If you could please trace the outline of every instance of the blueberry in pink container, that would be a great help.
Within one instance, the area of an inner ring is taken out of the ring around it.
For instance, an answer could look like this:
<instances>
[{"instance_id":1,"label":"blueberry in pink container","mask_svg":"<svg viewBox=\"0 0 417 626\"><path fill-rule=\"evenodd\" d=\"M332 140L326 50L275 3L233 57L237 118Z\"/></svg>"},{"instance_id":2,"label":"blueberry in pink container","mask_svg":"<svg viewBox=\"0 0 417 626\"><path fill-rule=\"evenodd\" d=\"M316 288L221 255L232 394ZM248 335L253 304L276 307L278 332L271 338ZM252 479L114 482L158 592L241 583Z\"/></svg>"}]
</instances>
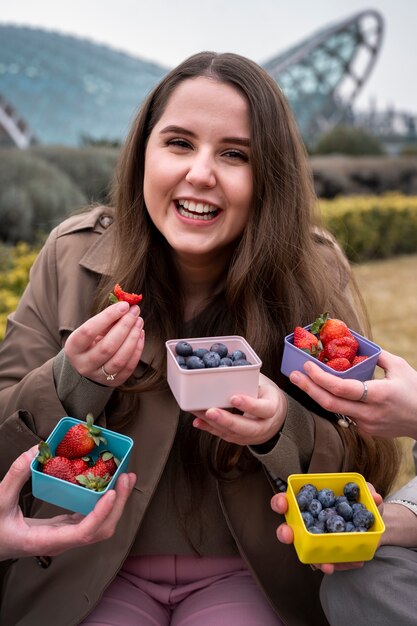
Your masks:
<instances>
[{"instance_id":1,"label":"blueberry in pink container","mask_svg":"<svg viewBox=\"0 0 417 626\"><path fill-rule=\"evenodd\" d=\"M262 364L261 360L244 338L239 336L220 336L212 337L181 339L173 339L166 342L167 356L167 380L173 394L181 409L187 411L205 410L212 407L226 408L230 406L230 398L236 394L243 394L257 397L258 391L260 369ZM202 360L204 353L212 353L211 348L216 344L221 344L227 348L227 355L222 357L223 351L219 349L219 358L224 358L233 362L227 365L222 362L220 367L217 363L219 359L208 354L204 358L209 365L193 369L187 368L187 360L191 357ZM176 349L178 343L190 345L191 351L184 350L185 356L178 355ZM243 353L245 358L239 361L239 353Z\"/></svg>"},{"instance_id":2,"label":"blueberry in pink container","mask_svg":"<svg viewBox=\"0 0 417 626\"><path fill-rule=\"evenodd\" d=\"M361 381L365 381L372 378L381 350L380 346L352 330L349 330L358 342L359 346L357 356L367 356L368 358L344 371L337 371L294 345L294 333L287 335L284 341L284 351L281 366L281 372L288 377L292 371L297 370L303 372L304 370L303 366L306 361L311 361L315 363L325 371L339 377L344 379L353 378ZM306 330L310 331L312 324L304 327Z\"/></svg>"},{"instance_id":3,"label":"blueberry in pink container","mask_svg":"<svg viewBox=\"0 0 417 626\"><path fill-rule=\"evenodd\" d=\"M94 461L103 451L108 450L121 462L109 483L103 491L95 491L74 483L43 473L37 456L31 463L32 485L32 493L37 498L63 508L86 515L92 510L98 501L108 490L113 488L120 474L127 471L133 441L131 438L108 429L99 427L107 443L101 442L90 455ZM67 432L73 425L86 422L70 417L64 417L58 423L46 441L53 455L59 443Z\"/></svg>"}]
</instances>

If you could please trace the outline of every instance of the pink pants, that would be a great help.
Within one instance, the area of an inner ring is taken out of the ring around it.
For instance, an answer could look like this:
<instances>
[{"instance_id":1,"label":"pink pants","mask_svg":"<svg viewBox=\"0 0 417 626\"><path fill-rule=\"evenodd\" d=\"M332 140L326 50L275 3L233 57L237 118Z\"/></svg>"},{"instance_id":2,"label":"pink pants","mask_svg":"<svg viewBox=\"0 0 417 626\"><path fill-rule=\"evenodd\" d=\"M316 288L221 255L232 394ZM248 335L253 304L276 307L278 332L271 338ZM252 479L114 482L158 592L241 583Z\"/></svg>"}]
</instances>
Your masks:
<instances>
[{"instance_id":1,"label":"pink pants","mask_svg":"<svg viewBox=\"0 0 417 626\"><path fill-rule=\"evenodd\" d=\"M216 557L168 556L151 556L149 557L129 557L115 579L106 590L99 604L80 626L258 626L284 626L259 589L241 558L237 557L220 558Z\"/></svg>"}]
</instances>

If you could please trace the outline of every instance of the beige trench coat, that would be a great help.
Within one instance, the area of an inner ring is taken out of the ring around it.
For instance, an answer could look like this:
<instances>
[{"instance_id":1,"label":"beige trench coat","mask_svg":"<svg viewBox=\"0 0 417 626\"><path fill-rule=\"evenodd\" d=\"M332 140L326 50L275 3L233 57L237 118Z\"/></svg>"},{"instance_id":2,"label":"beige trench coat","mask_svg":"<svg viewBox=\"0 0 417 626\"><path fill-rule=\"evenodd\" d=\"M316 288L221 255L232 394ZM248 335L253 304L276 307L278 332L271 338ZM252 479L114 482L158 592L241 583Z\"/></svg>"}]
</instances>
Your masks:
<instances>
[{"instance_id":1,"label":"beige trench coat","mask_svg":"<svg viewBox=\"0 0 417 626\"><path fill-rule=\"evenodd\" d=\"M32 269L30 283L9 323L6 338L0 346L0 470L4 473L18 454L49 434L56 424L66 413L56 394L52 370L53 359L62 348L68 335L89 317L90 295L94 292L100 274L105 271L111 250L112 234L110 212L99 207L88 213L71 217L54 230ZM127 556L168 457L175 436L179 415L179 408L170 392L143 393L139 417L120 430L135 440L130 467L137 475L137 483L114 536L105 542L75 549L51 559L49 567L42 567L36 558L19 559L10 565L5 576L0 621L1 626L72 626L80 623L99 601L104 589L111 583ZM268 598L286 624L297 626L322 626L327 623L320 606L318 592L321 574L298 562L293 546L285 546L276 541L275 528L283 520L269 509L273 490L264 467L260 464L258 471L231 482L218 482L218 493L225 518L241 554ZM292 472L338 471L349 470L340 437L331 423L310 413L292 400L292 404L315 443L309 459L299 459L296 431L286 426L279 441L281 466L277 468L283 480ZM28 493L24 499L27 515L48 517L60 511L49 504L35 500ZM148 362L152 355L152 343L148 337L142 360ZM112 429L112 416L105 414L97 421Z\"/></svg>"}]
</instances>

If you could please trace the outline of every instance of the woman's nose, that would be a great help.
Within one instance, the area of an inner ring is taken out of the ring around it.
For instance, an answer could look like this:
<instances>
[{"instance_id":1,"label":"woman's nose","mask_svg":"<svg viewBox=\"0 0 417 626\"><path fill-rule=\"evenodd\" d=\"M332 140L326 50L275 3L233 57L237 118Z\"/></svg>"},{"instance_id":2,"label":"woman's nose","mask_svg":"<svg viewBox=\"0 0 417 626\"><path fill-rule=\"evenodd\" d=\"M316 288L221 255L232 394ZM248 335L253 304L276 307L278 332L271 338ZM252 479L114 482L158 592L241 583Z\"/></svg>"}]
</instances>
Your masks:
<instances>
[{"instance_id":1,"label":"woman's nose","mask_svg":"<svg viewBox=\"0 0 417 626\"><path fill-rule=\"evenodd\" d=\"M192 159L186 177L186 181L197 187L213 187L216 183L216 179L213 160L210 156L203 154L195 154Z\"/></svg>"}]
</instances>

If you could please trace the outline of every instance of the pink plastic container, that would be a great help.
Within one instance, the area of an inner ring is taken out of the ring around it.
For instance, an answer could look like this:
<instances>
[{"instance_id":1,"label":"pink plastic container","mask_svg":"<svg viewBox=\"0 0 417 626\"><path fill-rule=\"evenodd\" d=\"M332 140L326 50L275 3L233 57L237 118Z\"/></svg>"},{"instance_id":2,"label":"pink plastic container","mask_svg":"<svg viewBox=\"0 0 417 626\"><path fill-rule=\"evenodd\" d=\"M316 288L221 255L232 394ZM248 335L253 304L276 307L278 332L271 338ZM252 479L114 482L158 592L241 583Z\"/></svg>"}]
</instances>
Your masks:
<instances>
[{"instance_id":1,"label":"pink plastic container","mask_svg":"<svg viewBox=\"0 0 417 626\"><path fill-rule=\"evenodd\" d=\"M257 397L259 381L259 375L262 362L244 338L239 336L221 336L219 337L211 337L170 340L166 342L167 354L167 380L174 396L182 410L187 411L207 410L208 408L215 407L225 408L230 407L230 398L236 394L243 394ZM194 349L201 348L209 349L213 344L220 342L226 345L230 354L237 349L244 352L250 365L190 370L182 369L176 360L175 346L180 341L187 341Z\"/></svg>"},{"instance_id":2,"label":"pink plastic container","mask_svg":"<svg viewBox=\"0 0 417 626\"><path fill-rule=\"evenodd\" d=\"M366 360L344 371L337 371L328 366L305 352L293 344L294 333L289 334L285 338L284 352L281 367L282 374L289 376L292 371L297 370L303 372L303 366L306 361L311 361L315 363L325 371L341 378L346 379L350 378L365 381L372 378L381 349L378 345L352 330L351 334L355 337L359 344L358 355L365 355L369 357ZM304 328L310 331L311 324Z\"/></svg>"}]
</instances>

